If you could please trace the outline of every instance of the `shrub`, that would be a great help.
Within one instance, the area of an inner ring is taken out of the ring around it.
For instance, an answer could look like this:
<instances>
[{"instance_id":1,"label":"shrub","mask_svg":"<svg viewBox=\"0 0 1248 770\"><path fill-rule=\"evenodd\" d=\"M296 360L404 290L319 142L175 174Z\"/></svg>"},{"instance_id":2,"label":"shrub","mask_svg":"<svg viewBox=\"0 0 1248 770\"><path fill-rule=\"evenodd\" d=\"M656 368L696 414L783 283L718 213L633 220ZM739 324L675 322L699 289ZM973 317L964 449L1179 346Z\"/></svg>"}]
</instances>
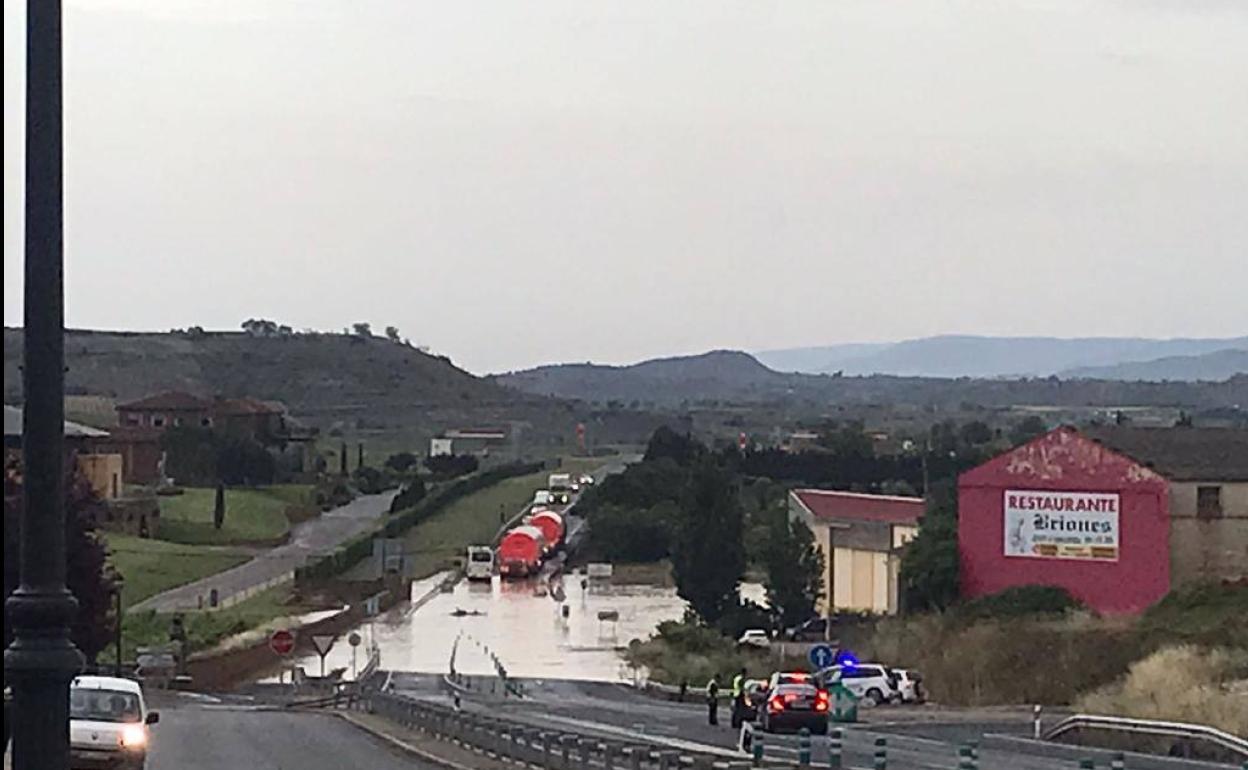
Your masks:
<instances>
[{"instance_id":1,"label":"shrub","mask_svg":"<svg viewBox=\"0 0 1248 770\"><path fill-rule=\"evenodd\" d=\"M425 497L427 492L426 485L422 479L417 478L406 483L392 501L390 508L390 513L396 513L402 510L413 507Z\"/></svg>"},{"instance_id":2,"label":"shrub","mask_svg":"<svg viewBox=\"0 0 1248 770\"><path fill-rule=\"evenodd\" d=\"M479 463L476 457L469 455L441 455L427 457L423 464L435 477L446 479L454 478L475 472L479 467Z\"/></svg>"},{"instance_id":3,"label":"shrub","mask_svg":"<svg viewBox=\"0 0 1248 770\"><path fill-rule=\"evenodd\" d=\"M1040 585L1027 585L1009 588L997 593L972 599L956 608L954 612L957 618L966 621L982 619L999 619L1031 615L1058 615L1083 608L1082 604L1061 587Z\"/></svg>"}]
</instances>

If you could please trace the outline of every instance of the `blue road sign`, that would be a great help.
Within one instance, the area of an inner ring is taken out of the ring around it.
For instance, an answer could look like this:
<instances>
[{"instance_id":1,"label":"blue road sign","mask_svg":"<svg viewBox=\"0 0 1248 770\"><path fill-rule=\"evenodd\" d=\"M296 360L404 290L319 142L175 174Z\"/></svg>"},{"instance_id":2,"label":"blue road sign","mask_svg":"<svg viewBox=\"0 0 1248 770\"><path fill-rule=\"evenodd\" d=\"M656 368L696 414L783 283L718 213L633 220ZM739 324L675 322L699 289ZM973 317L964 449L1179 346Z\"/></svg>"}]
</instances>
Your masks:
<instances>
[{"instance_id":1,"label":"blue road sign","mask_svg":"<svg viewBox=\"0 0 1248 770\"><path fill-rule=\"evenodd\" d=\"M821 670L834 664L835 660L835 654L832 648L826 644L817 644L811 648L808 654L809 660L813 667L817 670Z\"/></svg>"}]
</instances>

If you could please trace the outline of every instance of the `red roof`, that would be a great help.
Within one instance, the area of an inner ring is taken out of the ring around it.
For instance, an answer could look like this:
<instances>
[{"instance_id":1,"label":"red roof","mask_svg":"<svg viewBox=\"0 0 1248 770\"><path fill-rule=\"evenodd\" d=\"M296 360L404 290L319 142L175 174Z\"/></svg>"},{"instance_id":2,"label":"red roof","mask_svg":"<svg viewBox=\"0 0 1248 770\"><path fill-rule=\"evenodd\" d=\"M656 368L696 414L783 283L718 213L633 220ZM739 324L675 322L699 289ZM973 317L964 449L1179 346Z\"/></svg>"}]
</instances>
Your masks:
<instances>
[{"instance_id":1,"label":"red roof","mask_svg":"<svg viewBox=\"0 0 1248 770\"><path fill-rule=\"evenodd\" d=\"M120 411L153 411L158 410L181 411L194 411L207 409L211 402L183 391L168 391L123 404L119 404L116 408Z\"/></svg>"},{"instance_id":2,"label":"red roof","mask_svg":"<svg viewBox=\"0 0 1248 770\"><path fill-rule=\"evenodd\" d=\"M859 493L833 490L809 489L798 489L791 492L801 506L817 520L855 520L914 525L925 512L925 502L923 498Z\"/></svg>"},{"instance_id":3,"label":"red roof","mask_svg":"<svg viewBox=\"0 0 1248 770\"><path fill-rule=\"evenodd\" d=\"M249 397L243 397L234 399L223 399L216 402L213 406L213 410L216 414L227 415L272 414L280 414L283 410L272 403Z\"/></svg>"}]
</instances>

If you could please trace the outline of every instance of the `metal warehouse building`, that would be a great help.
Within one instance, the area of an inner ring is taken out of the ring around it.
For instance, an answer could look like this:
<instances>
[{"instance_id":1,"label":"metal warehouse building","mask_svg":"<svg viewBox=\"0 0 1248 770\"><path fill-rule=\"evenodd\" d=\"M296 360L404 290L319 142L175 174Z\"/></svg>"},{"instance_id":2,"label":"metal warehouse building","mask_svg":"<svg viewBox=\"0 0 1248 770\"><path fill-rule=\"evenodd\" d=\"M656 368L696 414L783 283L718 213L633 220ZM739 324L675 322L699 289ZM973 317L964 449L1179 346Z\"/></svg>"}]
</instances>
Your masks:
<instances>
[{"instance_id":1,"label":"metal warehouse building","mask_svg":"<svg viewBox=\"0 0 1248 770\"><path fill-rule=\"evenodd\" d=\"M963 596L974 597L1025 584L1059 585L1097 611L1137 613L1161 598L1174 586L1194 580L1243 579L1248 573L1248 430L1224 429L1108 427L1081 431L1064 426L963 473L959 480L959 543Z\"/></svg>"}]
</instances>

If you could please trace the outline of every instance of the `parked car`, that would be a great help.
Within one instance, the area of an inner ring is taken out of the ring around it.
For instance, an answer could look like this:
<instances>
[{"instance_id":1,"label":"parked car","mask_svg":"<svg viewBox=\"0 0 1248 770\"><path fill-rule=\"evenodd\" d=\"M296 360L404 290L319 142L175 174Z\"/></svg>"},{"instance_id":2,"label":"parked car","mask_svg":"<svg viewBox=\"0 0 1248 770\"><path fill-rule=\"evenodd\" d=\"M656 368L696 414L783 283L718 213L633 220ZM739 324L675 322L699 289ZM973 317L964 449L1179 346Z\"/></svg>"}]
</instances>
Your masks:
<instances>
[{"instance_id":1,"label":"parked car","mask_svg":"<svg viewBox=\"0 0 1248 770\"><path fill-rule=\"evenodd\" d=\"M786 630L786 637L793 641L822 641L827 639L829 634L829 622L827 618L817 617L811 618L800 624Z\"/></svg>"},{"instance_id":2,"label":"parked car","mask_svg":"<svg viewBox=\"0 0 1248 770\"><path fill-rule=\"evenodd\" d=\"M860 663L851 665L835 665L819 672L818 677L824 687L838 681L852 693L861 699L862 704L869 707L889 702L899 701L901 696L896 675L883 665L870 663Z\"/></svg>"},{"instance_id":3,"label":"parked car","mask_svg":"<svg viewBox=\"0 0 1248 770\"><path fill-rule=\"evenodd\" d=\"M766 631L762 629L747 629L738 640L738 646L749 646L761 649L766 649L770 648L770 639Z\"/></svg>"},{"instance_id":4,"label":"parked car","mask_svg":"<svg viewBox=\"0 0 1248 770\"><path fill-rule=\"evenodd\" d=\"M758 712L756 723L761 731L774 733L799 730L804 727L814 734L827 734L830 702L828 691L819 685L815 676L803 673L775 673L769 683L765 700Z\"/></svg>"},{"instance_id":5,"label":"parked car","mask_svg":"<svg viewBox=\"0 0 1248 770\"><path fill-rule=\"evenodd\" d=\"M922 675L917 671L906 669L889 669L896 677L900 701L904 703L923 703L926 699L926 694L922 686Z\"/></svg>"},{"instance_id":6,"label":"parked car","mask_svg":"<svg viewBox=\"0 0 1248 770\"><path fill-rule=\"evenodd\" d=\"M140 770L145 766L149 737L149 726L160 721L158 712L148 710L139 684L133 680L107 676L79 676L73 680L70 690L70 767L75 768L107 767Z\"/></svg>"}]
</instances>

